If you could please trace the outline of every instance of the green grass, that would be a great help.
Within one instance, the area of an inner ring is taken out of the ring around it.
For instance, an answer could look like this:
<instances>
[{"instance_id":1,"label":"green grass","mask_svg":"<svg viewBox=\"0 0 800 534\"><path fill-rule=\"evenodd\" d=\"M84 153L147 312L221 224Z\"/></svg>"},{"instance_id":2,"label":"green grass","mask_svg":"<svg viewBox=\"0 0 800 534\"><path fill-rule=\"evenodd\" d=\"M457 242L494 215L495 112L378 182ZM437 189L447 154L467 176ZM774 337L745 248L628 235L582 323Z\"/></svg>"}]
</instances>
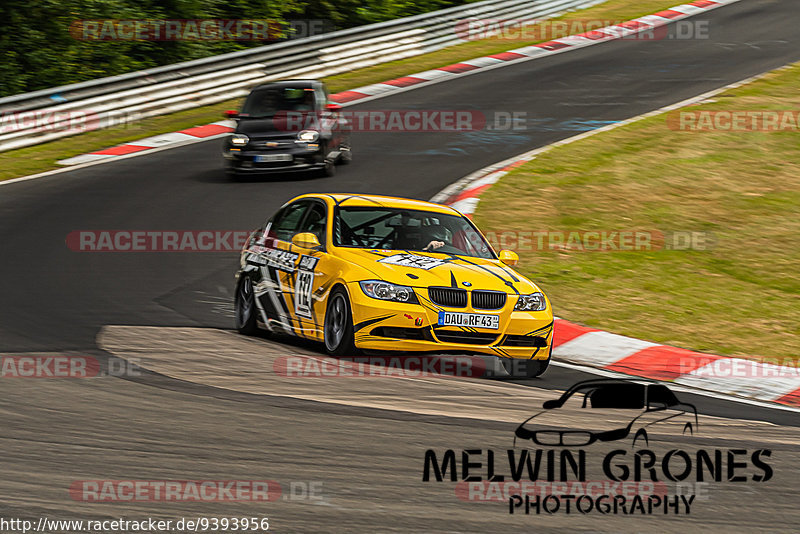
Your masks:
<instances>
[{"instance_id":1,"label":"green grass","mask_svg":"<svg viewBox=\"0 0 800 534\"><path fill-rule=\"evenodd\" d=\"M558 250L520 252L522 271L541 284L552 300L556 314L573 321L625 335L717 354L785 359L800 356L800 136L800 132L692 132L671 130L664 114L549 151L506 176L482 196L475 218L485 231L518 230L599 230L656 229L663 232L692 231L713 233L714 243L710 250L660 250L648 252L589 252ZM689 108L693 110L800 110L800 63L745 86L717 96L714 102Z\"/></svg>"},{"instance_id":2,"label":"green grass","mask_svg":"<svg viewBox=\"0 0 800 534\"><path fill-rule=\"evenodd\" d=\"M78 135L34 146L0 153L0 181L41 172L61 167L56 162L60 160L142 138L175 131L220 120L225 109L238 108L240 102L233 100L226 102L153 118L127 125ZM489 39L465 43L427 54L353 71L324 79L331 93L339 92L470 59L537 43L542 41L516 41ZM567 14L556 20L579 20L624 21L671 7L680 3L676 0L609 0L595 7Z\"/></svg>"}]
</instances>

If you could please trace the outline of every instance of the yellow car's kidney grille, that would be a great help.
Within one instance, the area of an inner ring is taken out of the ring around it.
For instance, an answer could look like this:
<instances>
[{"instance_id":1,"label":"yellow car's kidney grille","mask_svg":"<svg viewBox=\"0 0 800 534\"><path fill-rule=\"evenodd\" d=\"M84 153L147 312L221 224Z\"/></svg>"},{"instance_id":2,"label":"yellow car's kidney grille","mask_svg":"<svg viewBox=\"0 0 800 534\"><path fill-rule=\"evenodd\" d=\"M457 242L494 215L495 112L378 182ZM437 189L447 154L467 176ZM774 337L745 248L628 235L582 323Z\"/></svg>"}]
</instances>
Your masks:
<instances>
[{"instance_id":1,"label":"yellow car's kidney grille","mask_svg":"<svg viewBox=\"0 0 800 534\"><path fill-rule=\"evenodd\" d=\"M506 302L507 293L494 291L474 290L472 292L472 307L476 309L496 310L504 307Z\"/></svg>"},{"instance_id":2,"label":"yellow car's kidney grille","mask_svg":"<svg viewBox=\"0 0 800 534\"><path fill-rule=\"evenodd\" d=\"M429 287L429 296L432 302L441 306L463 308L467 306L467 291L463 289L446 287Z\"/></svg>"}]
</instances>

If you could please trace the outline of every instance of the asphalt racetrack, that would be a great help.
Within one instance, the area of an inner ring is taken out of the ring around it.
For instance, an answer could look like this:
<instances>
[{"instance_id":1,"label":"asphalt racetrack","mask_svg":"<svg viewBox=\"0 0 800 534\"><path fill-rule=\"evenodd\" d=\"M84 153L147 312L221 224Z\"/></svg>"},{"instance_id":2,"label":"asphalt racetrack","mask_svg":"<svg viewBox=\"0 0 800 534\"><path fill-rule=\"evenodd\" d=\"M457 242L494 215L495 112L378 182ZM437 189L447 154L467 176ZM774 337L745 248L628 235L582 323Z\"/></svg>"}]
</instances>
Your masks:
<instances>
[{"instance_id":1,"label":"asphalt racetrack","mask_svg":"<svg viewBox=\"0 0 800 534\"><path fill-rule=\"evenodd\" d=\"M425 450L508 449L521 416L589 374L566 367L552 367L542 379L530 381L363 379L329 385L309 379L289 384L267 379L274 358L281 354L315 354L313 345L241 338L231 333L233 277L238 259L237 253L88 253L69 250L64 241L70 232L84 230L251 230L293 195L313 191L365 192L428 199L452 182L481 167L592 128L641 114L800 59L800 4L794 0L747 0L703 14L709 22L709 40L615 41L469 76L353 106L357 110L478 110L489 116L496 112L526 112L527 130L450 133L355 133L353 163L331 178L271 178L235 184L223 175L219 139L0 187L0 296L0 351L5 354L88 354L102 361L115 356L140 363L139 377L74 380L3 380L0 386L1 516L68 518L220 516L268 516L274 532L503 532L511 529L680 532L702 528L732 532L795 531L800 517L795 500L800 450L800 417L798 412L687 394L702 415L701 433L687 446L679 435L652 436L649 446L660 454L671 448L771 450L772 479L766 482L714 483L693 506L691 514L630 517L591 514L509 515L507 502L467 503L457 497L452 482L422 482ZM271 479L284 486L284 498L268 503L87 503L74 501L67 490L75 480ZM288 498L290 483L319 483L322 499ZM587 469L597 479L603 448L591 451Z\"/></svg>"}]
</instances>

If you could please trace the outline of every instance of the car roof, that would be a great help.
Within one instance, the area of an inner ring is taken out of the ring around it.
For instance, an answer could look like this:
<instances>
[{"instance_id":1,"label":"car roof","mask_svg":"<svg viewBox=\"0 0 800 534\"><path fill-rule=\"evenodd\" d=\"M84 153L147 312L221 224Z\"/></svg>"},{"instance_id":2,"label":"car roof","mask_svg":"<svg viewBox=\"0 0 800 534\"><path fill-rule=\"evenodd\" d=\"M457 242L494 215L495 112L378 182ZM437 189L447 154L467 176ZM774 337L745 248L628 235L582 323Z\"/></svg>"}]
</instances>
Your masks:
<instances>
[{"instance_id":1,"label":"car roof","mask_svg":"<svg viewBox=\"0 0 800 534\"><path fill-rule=\"evenodd\" d=\"M633 379L621 379L595 379L583 381L572 385L571 387L564 392L560 398L564 399L579 391L590 388L601 386L609 386L630 385L632 384L644 386L645 388L656 385L663 385L661 383L646 379L635 378Z\"/></svg>"},{"instance_id":2,"label":"car roof","mask_svg":"<svg viewBox=\"0 0 800 534\"><path fill-rule=\"evenodd\" d=\"M343 193L312 193L297 197L291 201L303 198L316 198L327 199L339 206L346 207L386 207L404 209L429 211L459 216L461 215L458 211L450 207L430 202L399 197L376 195L353 194Z\"/></svg>"},{"instance_id":3,"label":"car roof","mask_svg":"<svg viewBox=\"0 0 800 534\"><path fill-rule=\"evenodd\" d=\"M305 88L314 88L319 87L323 84L320 81L311 79L291 79L289 80L283 80L271 82L259 85L253 88L252 91L254 91L270 87L282 87Z\"/></svg>"}]
</instances>

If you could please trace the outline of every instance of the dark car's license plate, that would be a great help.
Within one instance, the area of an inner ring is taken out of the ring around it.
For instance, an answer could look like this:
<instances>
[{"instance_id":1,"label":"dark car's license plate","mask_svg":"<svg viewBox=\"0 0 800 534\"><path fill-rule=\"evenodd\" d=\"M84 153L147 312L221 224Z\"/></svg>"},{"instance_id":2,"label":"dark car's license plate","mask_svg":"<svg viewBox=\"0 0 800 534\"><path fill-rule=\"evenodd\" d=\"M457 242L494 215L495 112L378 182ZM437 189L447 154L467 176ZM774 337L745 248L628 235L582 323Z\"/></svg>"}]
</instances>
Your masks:
<instances>
[{"instance_id":1,"label":"dark car's license plate","mask_svg":"<svg viewBox=\"0 0 800 534\"><path fill-rule=\"evenodd\" d=\"M254 161L258 163L271 162L283 162L292 161L293 158L291 154L267 154L265 155L256 155Z\"/></svg>"}]
</instances>

